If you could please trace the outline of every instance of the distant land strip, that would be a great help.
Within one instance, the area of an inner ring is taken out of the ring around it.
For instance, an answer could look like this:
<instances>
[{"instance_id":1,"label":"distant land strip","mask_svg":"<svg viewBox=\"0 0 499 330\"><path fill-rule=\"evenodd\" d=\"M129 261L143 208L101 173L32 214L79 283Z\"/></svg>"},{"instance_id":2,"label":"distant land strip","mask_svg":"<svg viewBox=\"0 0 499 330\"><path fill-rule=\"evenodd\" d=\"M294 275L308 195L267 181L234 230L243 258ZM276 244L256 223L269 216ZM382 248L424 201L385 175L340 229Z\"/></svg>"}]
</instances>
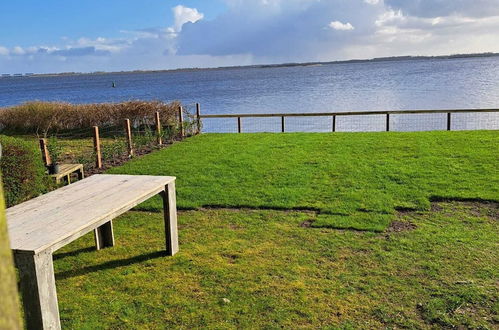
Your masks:
<instances>
[{"instance_id":1,"label":"distant land strip","mask_svg":"<svg viewBox=\"0 0 499 330\"><path fill-rule=\"evenodd\" d=\"M87 72L89 73L81 72L45 73L43 74L28 73L20 74L1 74L0 78L21 77L37 77L60 76L87 75L121 74L146 73L184 72L218 70L224 70L260 68L274 68L297 67L316 66L338 64L363 63L374 62L390 62L414 60L456 59L469 58L476 58L499 57L499 53L486 52L488 53L457 54L433 56L401 56L383 57L368 59L358 59L318 62L289 63L275 64L264 64L256 65L234 66L219 67L205 68L185 68L158 70L143 70L123 71L109 72L105 71Z\"/></svg>"}]
</instances>

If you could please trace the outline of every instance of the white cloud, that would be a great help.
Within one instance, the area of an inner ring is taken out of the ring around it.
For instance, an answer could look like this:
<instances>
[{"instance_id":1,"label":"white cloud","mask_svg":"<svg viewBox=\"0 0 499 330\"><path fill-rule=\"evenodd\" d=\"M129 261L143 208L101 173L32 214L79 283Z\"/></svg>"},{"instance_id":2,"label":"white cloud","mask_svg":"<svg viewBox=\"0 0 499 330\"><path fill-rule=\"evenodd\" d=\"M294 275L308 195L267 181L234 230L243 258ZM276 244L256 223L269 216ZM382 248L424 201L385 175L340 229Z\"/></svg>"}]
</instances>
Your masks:
<instances>
[{"instance_id":1,"label":"white cloud","mask_svg":"<svg viewBox=\"0 0 499 330\"><path fill-rule=\"evenodd\" d=\"M23 48L19 46L16 46L12 48L11 53L15 55L22 55L26 54L26 52Z\"/></svg>"},{"instance_id":2,"label":"white cloud","mask_svg":"<svg viewBox=\"0 0 499 330\"><path fill-rule=\"evenodd\" d=\"M329 23L329 27L335 30L345 31L354 30L354 26L350 23L349 22L345 23L343 23L339 21L333 21Z\"/></svg>"},{"instance_id":3,"label":"white cloud","mask_svg":"<svg viewBox=\"0 0 499 330\"><path fill-rule=\"evenodd\" d=\"M398 9L402 10L405 15L419 17L429 17L450 16L455 15L471 17L487 17L499 15L499 5L498 0L416 0L384 0L385 5L396 10Z\"/></svg>"},{"instance_id":4,"label":"white cloud","mask_svg":"<svg viewBox=\"0 0 499 330\"><path fill-rule=\"evenodd\" d=\"M195 23L200 20L204 19L204 14L200 13L196 8L190 8L180 5L172 8L174 17L174 24L173 29L175 32L179 32L182 30L182 26L187 23Z\"/></svg>"},{"instance_id":5,"label":"white cloud","mask_svg":"<svg viewBox=\"0 0 499 330\"><path fill-rule=\"evenodd\" d=\"M123 31L120 38L108 38L104 35L97 38L61 39L60 44L25 47L0 47L0 72L33 72L159 69L182 67L197 67L307 61L323 61L343 59L403 55L431 55L493 51L499 52L499 8L495 0L305 0L223 0L227 5L227 11L210 20L205 20L203 14L196 9L180 5L172 8L173 25L156 28L146 28L134 31Z\"/></svg>"}]
</instances>

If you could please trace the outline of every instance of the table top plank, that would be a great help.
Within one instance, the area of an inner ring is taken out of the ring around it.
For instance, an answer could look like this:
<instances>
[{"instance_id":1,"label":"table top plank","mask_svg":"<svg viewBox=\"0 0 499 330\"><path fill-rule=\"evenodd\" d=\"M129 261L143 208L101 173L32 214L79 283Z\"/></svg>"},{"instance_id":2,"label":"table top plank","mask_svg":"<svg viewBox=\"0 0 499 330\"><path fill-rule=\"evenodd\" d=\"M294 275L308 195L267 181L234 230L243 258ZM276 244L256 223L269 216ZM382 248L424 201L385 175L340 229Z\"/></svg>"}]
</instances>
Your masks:
<instances>
[{"instance_id":1,"label":"table top plank","mask_svg":"<svg viewBox=\"0 0 499 330\"><path fill-rule=\"evenodd\" d=\"M103 223L124 212L164 190L165 186L174 181L175 177L157 176L101 175L96 175L67 186L11 208L7 209L7 221L12 250L37 253L50 249L54 250L66 244Z\"/></svg>"},{"instance_id":2,"label":"table top plank","mask_svg":"<svg viewBox=\"0 0 499 330\"><path fill-rule=\"evenodd\" d=\"M29 201L12 207L6 210L10 217L16 216L19 214L24 214L23 219L28 219L39 214L45 209L40 208L50 202L51 204L51 209L54 209L73 201L77 200L89 194L89 188L95 184L95 180L90 180L95 176L93 176L83 180L79 181L71 185L65 186L49 193L38 197ZM106 180L113 180L110 178L101 178L101 184ZM20 225L17 221L16 226Z\"/></svg>"},{"instance_id":3,"label":"table top plank","mask_svg":"<svg viewBox=\"0 0 499 330\"><path fill-rule=\"evenodd\" d=\"M38 221L32 219L52 219L57 222L63 216L67 216L60 220L63 221L68 217L64 212L69 209L71 211L76 203L86 203L95 198L99 200L103 198L110 193L124 189L137 183L142 180L140 177L132 177L117 183L115 178L108 176L99 178L97 185L95 180L91 180L93 177L68 186L72 190L67 189L63 194L55 194L57 190L20 205L20 209L10 208L7 211L7 217L17 217L17 222L8 222L8 227L14 227L14 230L25 230L34 227L45 226L49 224L47 220L42 222ZM53 216L57 213L57 217Z\"/></svg>"},{"instance_id":4,"label":"table top plank","mask_svg":"<svg viewBox=\"0 0 499 330\"><path fill-rule=\"evenodd\" d=\"M77 207L73 204L67 204L62 207L44 212L36 219L44 219L44 221L28 221L21 226L13 228L9 233L14 237L19 237L17 243L22 246L38 244L43 244L46 240L46 227L51 228L50 236L58 237L69 231L74 230L78 231L81 228L75 228L76 225L86 225L89 219L97 219L102 216L104 210L106 215L113 213L124 205L127 206L135 204L136 200L141 200L145 194L147 197L151 192L150 188L146 189L140 189L136 185L140 182L139 178L132 178L132 179L106 190L99 194L93 194L74 202L78 205L89 207ZM128 193L131 189L135 189L132 199ZM165 185L158 185L156 190L161 191ZM151 194L157 193L155 191ZM101 204L106 203L106 205Z\"/></svg>"}]
</instances>

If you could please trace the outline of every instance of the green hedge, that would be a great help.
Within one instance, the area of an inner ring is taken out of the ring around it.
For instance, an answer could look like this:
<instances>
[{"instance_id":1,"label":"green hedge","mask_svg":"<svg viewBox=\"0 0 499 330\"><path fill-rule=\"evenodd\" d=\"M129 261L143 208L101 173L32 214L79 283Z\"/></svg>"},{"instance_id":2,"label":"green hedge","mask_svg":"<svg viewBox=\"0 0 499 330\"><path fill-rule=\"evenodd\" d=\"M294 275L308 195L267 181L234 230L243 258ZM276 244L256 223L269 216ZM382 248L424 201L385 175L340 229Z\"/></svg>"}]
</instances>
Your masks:
<instances>
[{"instance_id":1,"label":"green hedge","mask_svg":"<svg viewBox=\"0 0 499 330\"><path fill-rule=\"evenodd\" d=\"M49 184L48 178L45 173L45 168L39 151L35 143L11 137L0 135L0 142L2 146L2 156L0 160L0 168L2 173L7 207L15 205L46 192Z\"/></svg>"}]
</instances>

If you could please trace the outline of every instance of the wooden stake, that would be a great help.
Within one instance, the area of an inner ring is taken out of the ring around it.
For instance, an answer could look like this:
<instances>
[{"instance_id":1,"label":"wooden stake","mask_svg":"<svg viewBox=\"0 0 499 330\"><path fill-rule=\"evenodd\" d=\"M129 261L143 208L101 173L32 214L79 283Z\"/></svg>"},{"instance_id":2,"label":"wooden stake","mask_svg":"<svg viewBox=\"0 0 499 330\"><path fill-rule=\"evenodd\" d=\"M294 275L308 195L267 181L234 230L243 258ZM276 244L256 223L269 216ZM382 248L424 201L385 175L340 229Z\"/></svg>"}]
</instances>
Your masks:
<instances>
[{"instance_id":1,"label":"wooden stake","mask_svg":"<svg viewBox=\"0 0 499 330\"><path fill-rule=\"evenodd\" d=\"M180 133L180 137L183 138L185 134L183 122L183 107L181 106L179 106L178 113L179 123Z\"/></svg>"},{"instance_id":2,"label":"wooden stake","mask_svg":"<svg viewBox=\"0 0 499 330\"><path fill-rule=\"evenodd\" d=\"M285 131L285 118L283 115L281 118L281 132L284 133Z\"/></svg>"},{"instance_id":3,"label":"wooden stake","mask_svg":"<svg viewBox=\"0 0 499 330\"><path fill-rule=\"evenodd\" d=\"M40 147L42 154L42 158L45 165L46 166L48 166L52 164L51 158L49 152L48 153L47 143L46 139L43 138L39 140Z\"/></svg>"},{"instance_id":4,"label":"wooden stake","mask_svg":"<svg viewBox=\"0 0 499 330\"><path fill-rule=\"evenodd\" d=\"M131 129L131 124L129 119L125 119L125 130L127 139L128 149L128 153L129 157L133 157L134 153L133 149L133 145Z\"/></svg>"},{"instance_id":5,"label":"wooden stake","mask_svg":"<svg viewBox=\"0 0 499 330\"><path fill-rule=\"evenodd\" d=\"M451 112L447 113L447 130L450 131L451 131L451 113L449 113Z\"/></svg>"},{"instance_id":6,"label":"wooden stake","mask_svg":"<svg viewBox=\"0 0 499 330\"><path fill-rule=\"evenodd\" d=\"M387 114L386 117L386 131L389 132L390 130L390 114Z\"/></svg>"},{"instance_id":7,"label":"wooden stake","mask_svg":"<svg viewBox=\"0 0 499 330\"><path fill-rule=\"evenodd\" d=\"M238 124L238 133L242 133L242 126L241 117L239 117L237 118Z\"/></svg>"},{"instance_id":8,"label":"wooden stake","mask_svg":"<svg viewBox=\"0 0 499 330\"><path fill-rule=\"evenodd\" d=\"M102 167L102 158L100 144L99 128L98 126L94 126L93 128L94 130L94 134L93 138L94 144L94 150L96 157L96 167L99 169L103 168Z\"/></svg>"},{"instance_id":9,"label":"wooden stake","mask_svg":"<svg viewBox=\"0 0 499 330\"><path fill-rule=\"evenodd\" d=\"M159 112L156 112L155 117L156 126L157 140L158 145L162 145L161 127L160 114Z\"/></svg>"},{"instance_id":10,"label":"wooden stake","mask_svg":"<svg viewBox=\"0 0 499 330\"><path fill-rule=\"evenodd\" d=\"M336 132L336 115L333 115L332 118L332 132Z\"/></svg>"},{"instance_id":11,"label":"wooden stake","mask_svg":"<svg viewBox=\"0 0 499 330\"><path fill-rule=\"evenodd\" d=\"M200 111L201 113L200 104L198 103L196 103L196 109L197 127L197 134L200 134L201 132L201 118Z\"/></svg>"}]
</instances>

